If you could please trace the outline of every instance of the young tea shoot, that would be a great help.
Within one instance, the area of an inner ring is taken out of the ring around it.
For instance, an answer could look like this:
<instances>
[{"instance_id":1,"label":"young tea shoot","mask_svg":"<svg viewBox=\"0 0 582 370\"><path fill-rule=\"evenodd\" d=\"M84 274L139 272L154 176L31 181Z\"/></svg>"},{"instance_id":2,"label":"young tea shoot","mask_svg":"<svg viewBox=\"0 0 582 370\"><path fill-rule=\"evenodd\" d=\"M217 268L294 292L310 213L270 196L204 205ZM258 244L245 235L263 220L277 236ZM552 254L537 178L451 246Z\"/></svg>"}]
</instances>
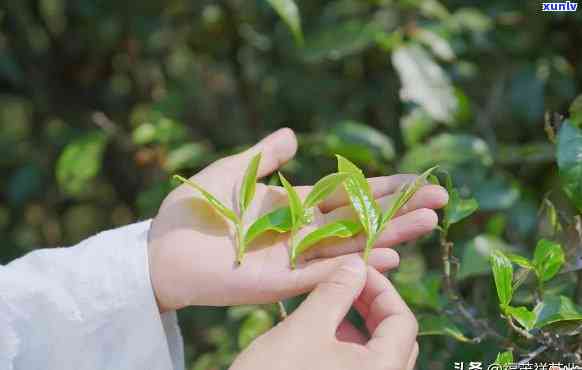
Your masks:
<instances>
[{"instance_id":1,"label":"young tea shoot","mask_svg":"<svg viewBox=\"0 0 582 370\"><path fill-rule=\"evenodd\" d=\"M328 175L318 181L314 186L303 202L301 200L295 189L281 173L279 173L281 182L288 195L289 207L289 222L291 234L290 240L291 250L290 258L293 269L296 264L296 258L303 251L299 250L299 244L295 244L295 236L298 230L305 225L310 224L313 220L313 207L317 206L322 201L328 197L337 187L350 176L346 173L336 173ZM284 212L278 209L279 215L283 216ZM303 244L302 248L306 248ZM265 223L265 220L260 221ZM276 217L269 217L272 219ZM249 230L253 228L254 224Z\"/></svg>"},{"instance_id":2,"label":"young tea shoot","mask_svg":"<svg viewBox=\"0 0 582 370\"><path fill-rule=\"evenodd\" d=\"M245 172L240 189L239 200L240 221L237 225L237 236L236 236L238 245L237 262L242 263L246 249L247 244L245 242L243 221L244 217L244 214L253 200L255 194L257 178L257 174L261 158L261 153L257 153L251 160Z\"/></svg>"},{"instance_id":3,"label":"young tea shoot","mask_svg":"<svg viewBox=\"0 0 582 370\"><path fill-rule=\"evenodd\" d=\"M383 213L378 204L374 198L369 185L362 171L354 164L344 157L337 155L338 165L338 171L344 173L349 173L350 177L344 182L344 186L353 207L358 217L362 227L367 237L366 244L364 249L363 258L367 262L371 249L387 224L427 181L427 179L436 168L436 167L431 168L419 176L413 181L402 186L397 197L387 211Z\"/></svg>"},{"instance_id":4,"label":"young tea shoot","mask_svg":"<svg viewBox=\"0 0 582 370\"><path fill-rule=\"evenodd\" d=\"M244 236L244 229L243 218L244 214L253 200L255 193L258 168L260 164L261 157L261 153L257 153L251 160L246 170L241 184L239 196L239 212L238 214L226 206L210 193L202 187L194 182L178 175L174 175L173 178L197 190L216 211L234 224L236 229L237 251L237 263L242 263L246 249L246 239Z\"/></svg>"}]
</instances>

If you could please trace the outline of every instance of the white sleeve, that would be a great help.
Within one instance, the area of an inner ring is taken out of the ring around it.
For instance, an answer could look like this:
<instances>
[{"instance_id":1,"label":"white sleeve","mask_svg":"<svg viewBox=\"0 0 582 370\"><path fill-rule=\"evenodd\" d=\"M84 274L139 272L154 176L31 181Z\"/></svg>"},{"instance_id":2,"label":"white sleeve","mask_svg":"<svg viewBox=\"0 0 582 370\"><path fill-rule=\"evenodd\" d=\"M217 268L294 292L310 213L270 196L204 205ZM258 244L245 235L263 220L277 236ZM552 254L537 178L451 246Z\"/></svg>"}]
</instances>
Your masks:
<instances>
[{"instance_id":1,"label":"white sleeve","mask_svg":"<svg viewBox=\"0 0 582 370\"><path fill-rule=\"evenodd\" d=\"M37 250L0 268L0 370L96 370L123 369L184 370L182 340L177 323L175 312L159 314L150 280L147 247L147 238L150 222L146 221L95 235L73 247Z\"/></svg>"}]
</instances>

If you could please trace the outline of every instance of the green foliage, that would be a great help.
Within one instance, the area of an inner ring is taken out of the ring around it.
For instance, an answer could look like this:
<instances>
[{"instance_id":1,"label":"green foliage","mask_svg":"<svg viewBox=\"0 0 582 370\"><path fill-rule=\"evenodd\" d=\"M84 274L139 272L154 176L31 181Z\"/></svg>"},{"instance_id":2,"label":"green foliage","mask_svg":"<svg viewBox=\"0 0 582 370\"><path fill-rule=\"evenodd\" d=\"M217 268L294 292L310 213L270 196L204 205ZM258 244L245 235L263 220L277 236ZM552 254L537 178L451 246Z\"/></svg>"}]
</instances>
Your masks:
<instances>
[{"instance_id":1,"label":"green foliage","mask_svg":"<svg viewBox=\"0 0 582 370\"><path fill-rule=\"evenodd\" d=\"M538 243L534 252L533 267L541 283L545 282L553 278L561 268L565 262L565 257L561 246L557 243L542 239Z\"/></svg>"},{"instance_id":2,"label":"green foliage","mask_svg":"<svg viewBox=\"0 0 582 370\"><path fill-rule=\"evenodd\" d=\"M360 220L362 226L369 238L372 237L378 228L381 218L381 211L373 196L371 189L365 177L360 169L347 159L338 155L337 157L338 165L338 171L342 173L347 173L351 175L344 183L345 189L350 199L350 202Z\"/></svg>"},{"instance_id":3,"label":"green foliage","mask_svg":"<svg viewBox=\"0 0 582 370\"><path fill-rule=\"evenodd\" d=\"M305 210L302 202L297 192L291 184L287 180L282 173L279 173L280 180L287 193L290 212L291 220L291 225L292 229L296 231L300 227L304 220L305 214Z\"/></svg>"},{"instance_id":4,"label":"green foliage","mask_svg":"<svg viewBox=\"0 0 582 370\"><path fill-rule=\"evenodd\" d=\"M492 270L500 306L508 306L512 300L513 292L512 282L513 280L513 268L509 259L499 250L496 250L491 253L491 262Z\"/></svg>"},{"instance_id":5,"label":"green foliage","mask_svg":"<svg viewBox=\"0 0 582 370\"><path fill-rule=\"evenodd\" d=\"M557 149L557 157L560 176L562 183L563 189L573 202L580 212L582 212L582 128L574 126L571 122L567 121L562 124L558 134Z\"/></svg>"},{"instance_id":6,"label":"green foliage","mask_svg":"<svg viewBox=\"0 0 582 370\"><path fill-rule=\"evenodd\" d=\"M383 1L334 0L330 1L188 2L179 1L113 2L43 0L36 3L16 0L0 11L0 169L0 235L3 241L0 260L4 264L35 248L72 244L98 231L154 216L163 198L171 189L171 173L194 174L215 160L245 148L285 123L298 133L299 153L283 170L292 183L311 184L335 169L329 155L339 153L372 177L399 172L419 173L436 165L449 172L454 183L447 209L441 214L439 240L430 234L399 250L402 261L395 284L415 313L448 317L465 336L483 341L461 342L433 335L421 338L419 368L450 369L453 361L493 361L496 353L511 349L516 363L544 344L547 348L533 362L572 361L568 353L581 352L579 337L567 334L576 326L580 302L579 275L580 158L581 98L575 99L582 83L578 28L581 12L560 16L540 16L539 6L499 0L473 3L443 0ZM188 368L226 370L239 350L237 339L242 321L254 310L264 310L274 318L277 310L270 306L251 306L240 318L230 317L231 309L196 309L180 311ZM500 249L514 265L512 305L501 312L491 274L490 253ZM290 232L290 208L282 207L246 225L245 246L265 232ZM565 263L533 266L536 244L541 238L561 245ZM559 320L528 331L533 307L545 316ZM464 311L502 336L502 340L464 318ZM528 339L508 326L507 317L534 337ZM551 118L544 131L543 111ZM538 269L547 280L540 284ZM558 338L542 344L540 338ZM442 241L451 254L443 253Z\"/></svg>"},{"instance_id":7,"label":"green foliage","mask_svg":"<svg viewBox=\"0 0 582 370\"><path fill-rule=\"evenodd\" d=\"M537 318L535 326L541 328L553 324L566 321L572 321L577 322L582 321L582 309L575 305L568 297L560 295L561 296L547 296L536 306L534 310Z\"/></svg>"},{"instance_id":8,"label":"green foliage","mask_svg":"<svg viewBox=\"0 0 582 370\"><path fill-rule=\"evenodd\" d=\"M291 263L292 267L295 267L297 257L308 250L319 242L325 239L334 237L339 238L346 238L354 236L362 230L362 226L358 222L350 220L339 220L325 225L313 231L307 235L298 243L292 248L291 257Z\"/></svg>"},{"instance_id":9,"label":"green foliage","mask_svg":"<svg viewBox=\"0 0 582 370\"><path fill-rule=\"evenodd\" d=\"M245 236L245 243L248 245L259 236L269 231L274 231L280 233L284 233L290 231L292 227L291 211L289 207L280 207L256 219L247 230Z\"/></svg>"},{"instance_id":10,"label":"green foliage","mask_svg":"<svg viewBox=\"0 0 582 370\"><path fill-rule=\"evenodd\" d=\"M240 349L244 349L256 338L270 329L274 324L272 317L265 310L259 309L257 310L253 310L243 322L239 331L238 340L238 345Z\"/></svg>"},{"instance_id":11,"label":"green foliage","mask_svg":"<svg viewBox=\"0 0 582 370\"><path fill-rule=\"evenodd\" d=\"M240 190L239 200L240 204L239 204L241 215L245 212L254 197L255 193L257 177L257 173L260 163L261 157L261 153L257 153L251 160L244 175Z\"/></svg>"},{"instance_id":12,"label":"green foliage","mask_svg":"<svg viewBox=\"0 0 582 370\"><path fill-rule=\"evenodd\" d=\"M57 163L56 174L57 180L62 190L66 193L73 195L77 195L87 188L90 181L95 178L100 171L102 163L103 155L107 141L107 136L100 132L90 132L67 145L60 156Z\"/></svg>"},{"instance_id":13,"label":"green foliage","mask_svg":"<svg viewBox=\"0 0 582 370\"><path fill-rule=\"evenodd\" d=\"M305 199L303 205L306 208L310 208L315 206L322 201L332 194L335 190L349 175L345 173L336 173L325 176L314 184L312 189Z\"/></svg>"},{"instance_id":14,"label":"green foliage","mask_svg":"<svg viewBox=\"0 0 582 370\"><path fill-rule=\"evenodd\" d=\"M301 27L301 20L298 8L294 0L267 0L269 4L270 4L283 20L287 25L291 31L294 37L297 44L301 46L304 42L303 35Z\"/></svg>"},{"instance_id":15,"label":"green foliage","mask_svg":"<svg viewBox=\"0 0 582 370\"><path fill-rule=\"evenodd\" d=\"M531 311L525 307L522 306L518 307L506 306L504 309L505 314L509 315L518 322L521 326L527 330L531 330L534 326L536 322L537 316L536 318L536 313Z\"/></svg>"},{"instance_id":16,"label":"green foliage","mask_svg":"<svg viewBox=\"0 0 582 370\"><path fill-rule=\"evenodd\" d=\"M179 175L174 175L174 179L183 183L191 187L200 193L209 204L221 215L229 220L234 223L238 223L239 219L235 212L226 206L210 193L197 184L193 181L185 178Z\"/></svg>"},{"instance_id":17,"label":"green foliage","mask_svg":"<svg viewBox=\"0 0 582 370\"><path fill-rule=\"evenodd\" d=\"M446 177L446 186L449 196L449 200L444 209L444 213L443 226L447 229L452 225L457 223L465 219L478 210L479 206L478 202L474 198L462 199L459 193L459 190L453 187L450 175L447 172Z\"/></svg>"}]
</instances>

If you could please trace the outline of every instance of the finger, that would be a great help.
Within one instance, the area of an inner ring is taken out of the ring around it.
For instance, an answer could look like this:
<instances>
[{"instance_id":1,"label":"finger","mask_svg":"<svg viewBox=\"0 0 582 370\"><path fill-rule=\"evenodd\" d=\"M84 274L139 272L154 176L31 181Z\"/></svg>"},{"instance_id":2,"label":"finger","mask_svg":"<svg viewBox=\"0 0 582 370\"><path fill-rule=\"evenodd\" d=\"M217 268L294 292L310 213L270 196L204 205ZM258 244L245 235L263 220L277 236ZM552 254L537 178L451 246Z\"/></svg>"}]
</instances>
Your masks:
<instances>
[{"instance_id":1,"label":"finger","mask_svg":"<svg viewBox=\"0 0 582 370\"><path fill-rule=\"evenodd\" d=\"M370 350L385 358L400 359L403 367L408 364L409 354L413 351L418 331L418 324L413 314L388 279L373 269L368 269L366 284L360 298L368 307L368 312L366 318L366 325L371 334L371 338L367 345Z\"/></svg>"},{"instance_id":2,"label":"finger","mask_svg":"<svg viewBox=\"0 0 582 370\"><path fill-rule=\"evenodd\" d=\"M336 332L336 337L339 341L364 345L367 343L368 338L358 329L350 322L345 318L340 324Z\"/></svg>"},{"instance_id":3,"label":"finger","mask_svg":"<svg viewBox=\"0 0 582 370\"><path fill-rule=\"evenodd\" d=\"M409 358L407 368L406 366L406 370L413 370L415 366L418 357L419 351L419 346L418 342L415 342L415 344Z\"/></svg>"},{"instance_id":4,"label":"finger","mask_svg":"<svg viewBox=\"0 0 582 370\"><path fill-rule=\"evenodd\" d=\"M389 248L399 244L414 240L434 230L438 223L438 218L436 214L433 210L422 208L397 217L389 222L380 236L374 245L374 248ZM354 237L337 240L337 238L324 240L304 254L303 258L308 261L315 258L327 258L350 253L361 251L365 245L366 235L362 232Z\"/></svg>"},{"instance_id":5,"label":"finger","mask_svg":"<svg viewBox=\"0 0 582 370\"><path fill-rule=\"evenodd\" d=\"M240 290L247 289L254 289L256 303L272 303L312 291L317 284L323 281L344 264L348 263L352 260L361 260L360 254L353 253L331 258L323 258L299 263L296 269L289 270L289 262L288 249L283 248L266 248L257 252L263 258L249 258L247 262L243 263L239 269L246 269L250 271L258 271L255 279L242 280L236 288ZM391 249L375 249L370 254L368 264L379 271L385 272L398 266L399 256L397 252ZM240 305L246 301L241 300ZM262 288L257 290L257 286Z\"/></svg>"},{"instance_id":6,"label":"finger","mask_svg":"<svg viewBox=\"0 0 582 370\"><path fill-rule=\"evenodd\" d=\"M441 208L447 204L448 200L448 194L446 190L440 186L434 185L426 185L419 189L417 193L401 208L397 215L402 215L406 213L420 208L437 209ZM341 219L356 219L357 216L351 205L339 207L325 214L326 222L332 222ZM382 210L387 210L397 198L397 194L392 194L376 199Z\"/></svg>"},{"instance_id":7,"label":"finger","mask_svg":"<svg viewBox=\"0 0 582 370\"><path fill-rule=\"evenodd\" d=\"M260 165L257 174L258 178L263 177L273 172L295 156L297 149L297 140L293 131L288 128L282 128L272 133L264 138L252 147L241 153L221 159L213 164L207 169L215 172L220 173L222 177L227 176L235 178L243 174L247 167L250 160L258 153L262 153Z\"/></svg>"},{"instance_id":8,"label":"finger","mask_svg":"<svg viewBox=\"0 0 582 370\"><path fill-rule=\"evenodd\" d=\"M408 183L414 180L418 176L413 174L399 174L395 175L370 178L368 180L372 193L375 198L379 198L395 192L405 183ZM322 212L328 212L336 208L350 204L349 203L349 198L343 186L341 186L324 201L319 206Z\"/></svg>"},{"instance_id":9,"label":"finger","mask_svg":"<svg viewBox=\"0 0 582 370\"><path fill-rule=\"evenodd\" d=\"M359 258L352 258L331 274L320 283L316 287L292 315L292 319L313 327L317 327L325 334L335 335L338 327L345 317L350 308L361 292L364 286L366 277L366 268L363 261Z\"/></svg>"}]
</instances>

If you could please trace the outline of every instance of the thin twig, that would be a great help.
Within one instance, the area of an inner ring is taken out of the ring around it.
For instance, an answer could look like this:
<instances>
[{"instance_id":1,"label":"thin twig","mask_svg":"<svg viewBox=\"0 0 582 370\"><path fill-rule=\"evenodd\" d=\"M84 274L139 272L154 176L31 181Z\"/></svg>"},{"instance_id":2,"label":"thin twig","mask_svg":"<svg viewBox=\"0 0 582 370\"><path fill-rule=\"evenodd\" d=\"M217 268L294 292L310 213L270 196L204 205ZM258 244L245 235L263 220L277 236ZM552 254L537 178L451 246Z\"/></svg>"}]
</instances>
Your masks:
<instances>
[{"instance_id":1,"label":"thin twig","mask_svg":"<svg viewBox=\"0 0 582 370\"><path fill-rule=\"evenodd\" d=\"M514 323L512 318L510 316L506 316L506 320L513 331L527 339L530 340L534 339L534 336L527 331L519 327Z\"/></svg>"},{"instance_id":2,"label":"thin twig","mask_svg":"<svg viewBox=\"0 0 582 370\"><path fill-rule=\"evenodd\" d=\"M535 350L531 352L522 360L518 362L518 365L521 365L529 363L530 361L534 359L542 353L548 349L549 348L545 345L542 345Z\"/></svg>"}]
</instances>

